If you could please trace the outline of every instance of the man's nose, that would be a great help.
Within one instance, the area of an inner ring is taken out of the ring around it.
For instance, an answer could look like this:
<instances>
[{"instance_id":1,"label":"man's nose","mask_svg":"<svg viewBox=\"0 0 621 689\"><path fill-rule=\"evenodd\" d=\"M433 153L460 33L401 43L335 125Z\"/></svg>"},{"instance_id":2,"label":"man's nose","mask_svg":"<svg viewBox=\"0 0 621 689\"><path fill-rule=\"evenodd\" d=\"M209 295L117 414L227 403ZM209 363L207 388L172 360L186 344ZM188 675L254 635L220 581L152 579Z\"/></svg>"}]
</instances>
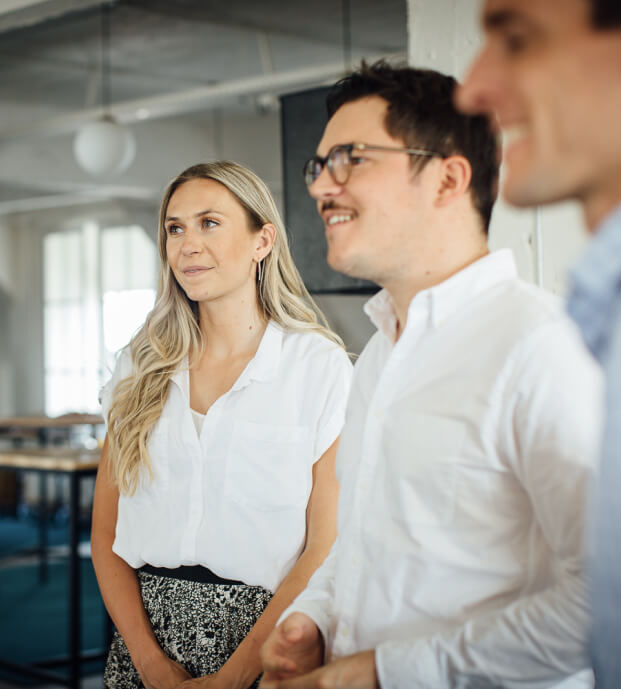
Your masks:
<instances>
[{"instance_id":1,"label":"man's nose","mask_svg":"<svg viewBox=\"0 0 621 689\"><path fill-rule=\"evenodd\" d=\"M471 65L463 83L457 86L454 98L456 107L465 113L473 115L480 114L492 115L497 107L497 93L498 65L494 65L494 59L485 45Z\"/></svg>"},{"instance_id":2,"label":"man's nose","mask_svg":"<svg viewBox=\"0 0 621 689\"><path fill-rule=\"evenodd\" d=\"M336 183L331 175L327 165L324 166L319 175L308 189L309 193L314 199L319 200L332 197L337 196L342 192L343 185Z\"/></svg>"}]
</instances>

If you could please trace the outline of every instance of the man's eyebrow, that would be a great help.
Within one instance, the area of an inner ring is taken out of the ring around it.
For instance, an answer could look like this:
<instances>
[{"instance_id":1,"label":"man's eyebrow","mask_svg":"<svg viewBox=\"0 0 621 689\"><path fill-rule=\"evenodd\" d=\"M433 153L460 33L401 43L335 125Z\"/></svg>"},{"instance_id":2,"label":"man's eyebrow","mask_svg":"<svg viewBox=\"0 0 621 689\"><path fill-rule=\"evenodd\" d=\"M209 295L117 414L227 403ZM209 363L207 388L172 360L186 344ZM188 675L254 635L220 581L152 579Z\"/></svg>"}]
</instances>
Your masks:
<instances>
[{"instance_id":1,"label":"man's eyebrow","mask_svg":"<svg viewBox=\"0 0 621 689\"><path fill-rule=\"evenodd\" d=\"M500 9L486 12L483 17L483 25L486 30L498 30L512 24L520 24L525 25L529 23L524 16L510 9Z\"/></svg>"}]
</instances>

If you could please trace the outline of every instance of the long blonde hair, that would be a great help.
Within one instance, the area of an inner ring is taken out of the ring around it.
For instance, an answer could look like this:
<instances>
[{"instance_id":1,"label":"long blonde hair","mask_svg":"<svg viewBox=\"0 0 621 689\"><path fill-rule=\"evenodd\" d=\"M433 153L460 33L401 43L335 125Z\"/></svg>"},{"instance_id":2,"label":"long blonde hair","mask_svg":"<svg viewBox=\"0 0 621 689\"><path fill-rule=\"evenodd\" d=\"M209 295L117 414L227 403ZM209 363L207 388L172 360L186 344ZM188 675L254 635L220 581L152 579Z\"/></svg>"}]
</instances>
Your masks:
<instances>
[{"instance_id":1,"label":"long blonde hair","mask_svg":"<svg viewBox=\"0 0 621 689\"><path fill-rule=\"evenodd\" d=\"M246 210L251 228L258 231L267 223L274 224L276 232L272 250L262 261L261 275L257 282L257 298L265 316L288 330L317 332L343 347L343 342L329 327L325 318L306 289L291 256L285 228L275 203L265 183L250 170L234 162L219 161L191 166L171 182L164 193L159 213L158 242L160 265L159 283L155 305L143 325L129 343L134 371L117 385L108 418L111 475L122 494L135 494L143 468L153 477L147 445L149 435L160 416L168 394L170 379L187 355L196 358L204 349L204 339L199 326L198 304L188 298L177 282L167 261L164 221L171 196L183 184L194 179L211 179L225 186Z\"/></svg>"}]
</instances>

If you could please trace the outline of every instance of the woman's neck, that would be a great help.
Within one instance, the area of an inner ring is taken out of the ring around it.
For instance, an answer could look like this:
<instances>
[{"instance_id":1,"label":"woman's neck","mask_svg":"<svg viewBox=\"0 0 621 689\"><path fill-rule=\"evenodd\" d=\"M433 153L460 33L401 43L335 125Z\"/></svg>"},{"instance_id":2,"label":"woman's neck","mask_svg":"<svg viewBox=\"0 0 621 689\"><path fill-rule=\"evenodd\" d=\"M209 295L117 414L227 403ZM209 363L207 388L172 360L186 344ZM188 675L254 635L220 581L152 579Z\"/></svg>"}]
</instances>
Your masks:
<instances>
[{"instance_id":1,"label":"woman's neck","mask_svg":"<svg viewBox=\"0 0 621 689\"><path fill-rule=\"evenodd\" d=\"M199 318L200 328L205 341L205 354L210 358L220 359L234 357L247 352L256 350L265 330L268 320L262 312L254 295L242 297L238 295L211 302L205 302L199 303Z\"/></svg>"}]
</instances>

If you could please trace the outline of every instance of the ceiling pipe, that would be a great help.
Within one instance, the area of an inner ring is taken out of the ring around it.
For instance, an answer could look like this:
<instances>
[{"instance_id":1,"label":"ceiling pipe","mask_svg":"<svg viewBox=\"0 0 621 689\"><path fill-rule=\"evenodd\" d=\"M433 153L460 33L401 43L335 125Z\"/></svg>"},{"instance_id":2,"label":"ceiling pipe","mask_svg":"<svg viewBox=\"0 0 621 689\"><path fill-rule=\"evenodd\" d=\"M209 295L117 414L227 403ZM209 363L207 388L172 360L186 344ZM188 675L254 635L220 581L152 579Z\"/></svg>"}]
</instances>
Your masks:
<instances>
[{"instance_id":1,"label":"ceiling pipe","mask_svg":"<svg viewBox=\"0 0 621 689\"><path fill-rule=\"evenodd\" d=\"M86 189L77 189L73 191L14 200L0 201L0 216L26 212L46 210L109 200L128 200L146 202L157 204L160 194L152 189L114 185L99 185Z\"/></svg>"},{"instance_id":2,"label":"ceiling pipe","mask_svg":"<svg viewBox=\"0 0 621 689\"><path fill-rule=\"evenodd\" d=\"M283 93L299 90L332 82L343 76L343 63L339 62L320 66L316 66L281 72L248 77L156 96L113 104L108 108L117 121L128 124L148 119L155 119L203 111L239 96L254 95L266 92ZM66 134L74 131L84 124L101 116L102 110L99 106L29 124L23 127L5 130L0 130L0 138L13 140L27 137ZM403 60L405 56L402 52L390 55L367 56L367 61L371 62L382 57L392 60Z\"/></svg>"}]
</instances>

